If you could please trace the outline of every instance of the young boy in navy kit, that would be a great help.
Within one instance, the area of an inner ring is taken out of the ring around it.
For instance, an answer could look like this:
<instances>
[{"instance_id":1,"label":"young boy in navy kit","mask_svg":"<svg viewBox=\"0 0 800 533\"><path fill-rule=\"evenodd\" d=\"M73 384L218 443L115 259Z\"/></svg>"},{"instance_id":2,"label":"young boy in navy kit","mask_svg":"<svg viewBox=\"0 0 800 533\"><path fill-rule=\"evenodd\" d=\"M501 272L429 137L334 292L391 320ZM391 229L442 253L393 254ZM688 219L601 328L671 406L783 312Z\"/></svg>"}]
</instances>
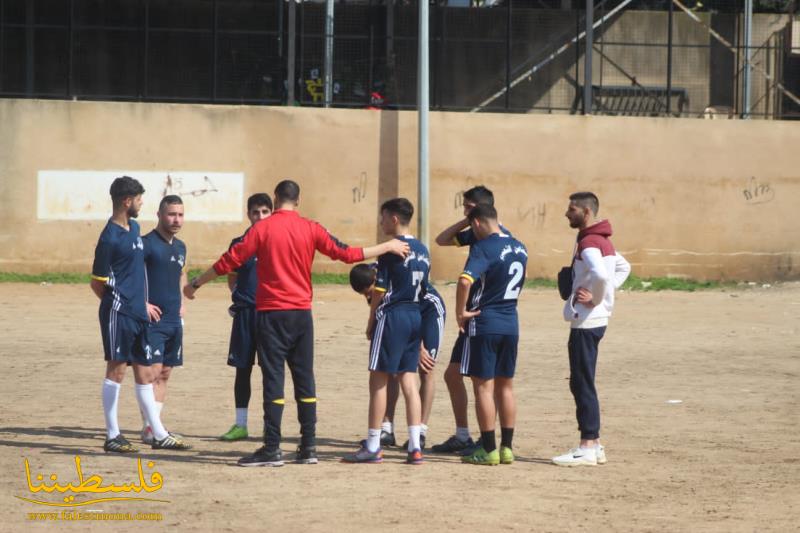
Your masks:
<instances>
[{"instance_id":1,"label":"young boy in navy kit","mask_svg":"<svg viewBox=\"0 0 800 533\"><path fill-rule=\"evenodd\" d=\"M420 302L422 343L420 347L420 362L419 366L421 409L420 449L424 451L429 419L432 408L435 389L435 367L442 342L446 312L444 300L429 282L424 288L424 294ZM390 379L387 388L387 409L381 426L380 447L394 446L396 442L394 434L394 416L396 404L399 397L399 385L396 379ZM371 298L377 272L377 263L355 265L350 272L350 284L354 291L366 297L367 303L371 303ZM402 446L407 449L408 441Z\"/></svg>"},{"instance_id":2,"label":"young boy in navy kit","mask_svg":"<svg viewBox=\"0 0 800 533\"><path fill-rule=\"evenodd\" d=\"M461 373L471 377L475 394L477 417L481 432L481 446L461 460L466 463L481 465L511 464L514 460L512 443L516 414L516 406L513 391L513 379L515 372L519 334L517 303L524 281L527 262L527 250L522 243L502 232L498 223L496 210L492 206L480 205L469 211L468 218L477 241L473 244L466 264L458 282L456 297L456 313L460 330L466 334L464 354L461 363ZM495 420L498 413L501 426L501 448L497 450L495 439Z\"/></svg>"},{"instance_id":3,"label":"young boy in navy kit","mask_svg":"<svg viewBox=\"0 0 800 533\"><path fill-rule=\"evenodd\" d=\"M235 422L227 432L220 436L220 440L231 442L246 439L248 435L248 409L251 396L251 376L256 357L256 288L258 284L257 269L257 259L255 254L236 270L228 274L228 286L231 291L232 304L228 310L233 319L231 331L227 364L235 368L234 396L235 404ZM247 216L252 226L258 222L269 217L273 209L272 199L265 193L256 193L249 197L247 203ZM232 240L229 249L243 240L243 235Z\"/></svg>"},{"instance_id":4,"label":"young boy in navy kit","mask_svg":"<svg viewBox=\"0 0 800 533\"><path fill-rule=\"evenodd\" d=\"M184 206L181 198L176 195L168 195L161 200L157 214L158 220L157 227L142 238L147 279L147 310L150 321L148 329L148 339L153 357L154 393L157 410L160 416L166 397L167 385L173 367L183 366L183 331L182 320L184 309L181 288L187 283L186 271L187 251L185 243L176 237L182 227L184 219ZM143 424L142 441L147 444L153 444L153 430L142 412Z\"/></svg>"},{"instance_id":5,"label":"young boy in navy kit","mask_svg":"<svg viewBox=\"0 0 800 533\"><path fill-rule=\"evenodd\" d=\"M367 442L357 451L342 458L347 463L377 463L383 460L380 444L381 425L386 409L389 375L396 375L405 399L409 437L407 463L417 465L423 462L420 440L421 406L415 375L420 360L421 328L420 302L424 295L424 288L427 284L430 267L430 256L426 246L408 234L413 211L413 205L405 198L395 198L384 203L381 207L380 225L384 233L408 244L410 249L409 255L403 258L388 254L381 255L378 260L376 282L371 296L370 313L366 334L371 341L369 364L370 376L370 393Z\"/></svg>"}]
</instances>

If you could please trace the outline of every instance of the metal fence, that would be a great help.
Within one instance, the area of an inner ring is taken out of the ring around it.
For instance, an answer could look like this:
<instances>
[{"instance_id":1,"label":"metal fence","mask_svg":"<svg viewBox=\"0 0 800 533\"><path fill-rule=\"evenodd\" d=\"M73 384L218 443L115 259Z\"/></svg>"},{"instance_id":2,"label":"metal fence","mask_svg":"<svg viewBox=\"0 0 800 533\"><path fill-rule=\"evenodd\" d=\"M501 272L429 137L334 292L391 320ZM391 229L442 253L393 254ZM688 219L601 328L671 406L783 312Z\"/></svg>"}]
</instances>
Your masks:
<instances>
[{"instance_id":1,"label":"metal fence","mask_svg":"<svg viewBox=\"0 0 800 533\"><path fill-rule=\"evenodd\" d=\"M784 0L756 0L752 24L750 83L745 74L745 0L594 0L587 25L586 0L435 0L430 8L431 108L437 110L568 113L584 113L587 102L595 114L701 117L740 116L746 113L755 118L800 118L800 18L792 11L798 3ZM326 1L246 0L0 0L0 97L198 102L317 106L324 105ZM413 109L417 105L417 0L336 0L334 12L332 106ZM585 80L586 30L591 28L591 82Z\"/></svg>"}]
</instances>

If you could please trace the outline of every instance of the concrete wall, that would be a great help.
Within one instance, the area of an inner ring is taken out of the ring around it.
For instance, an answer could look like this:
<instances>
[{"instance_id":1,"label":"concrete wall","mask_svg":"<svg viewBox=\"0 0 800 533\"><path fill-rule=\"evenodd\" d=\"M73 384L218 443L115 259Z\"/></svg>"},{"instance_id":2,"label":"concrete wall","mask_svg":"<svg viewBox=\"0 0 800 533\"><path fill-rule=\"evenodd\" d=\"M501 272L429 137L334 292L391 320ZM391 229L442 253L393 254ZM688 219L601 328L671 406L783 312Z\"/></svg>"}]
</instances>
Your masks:
<instances>
[{"instance_id":1,"label":"concrete wall","mask_svg":"<svg viewBox=\"0 0 800 533\"><path fill-rule=\"evenodd\" d=\"M593 189L601 199L601 216L610 218L616 230L615 243L641 276L673 275L704 279L780 279L800 277L800 242L792 220L800 194L800 124L783 122L523 115L438 113L431 116L431 235L461 217L460 192L477 183L494 189L502 221L530 248L529 277L550 277L569 260L574 235L563 216L569 192ZM408 112L18 100L0 100L0 271L88 271L103 221L44 221L37 216L37 171L51 169L92 170L127 169L244 172L246 193L271 190L279 179L290 176L302 185L302 214L320 220L335 236L354 245L370 245L378 239L377 212L381 201L400 194L416 201L416 114ZM187 223L181 235L188 245L190 266L207 267L245 227L246 223L195 222L187 203ZM432 246L435 279L454 279L466 256L466 250ZM348 268L319 257L316 270L345 272ZM143 210L156 211L153 200ZM145 232L154 224L143 222Z\"/></svg>"}]
</instances>

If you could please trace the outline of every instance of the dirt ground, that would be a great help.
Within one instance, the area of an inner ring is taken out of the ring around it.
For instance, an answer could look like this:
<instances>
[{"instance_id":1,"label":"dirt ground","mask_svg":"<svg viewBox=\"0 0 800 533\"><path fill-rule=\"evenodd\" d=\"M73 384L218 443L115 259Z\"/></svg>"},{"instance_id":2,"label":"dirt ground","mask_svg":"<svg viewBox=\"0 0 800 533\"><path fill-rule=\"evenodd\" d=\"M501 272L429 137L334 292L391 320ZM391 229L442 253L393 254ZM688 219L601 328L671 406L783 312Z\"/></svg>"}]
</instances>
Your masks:
<instances>
[{"instance_id":1,"label":"dirt ground","mask_svg":"<svg viewBox=\"0 0 800 533\"><path fill-rule=\"evenodd\" d=\"M146 473L156 470L164 477L162 489L142 496L169 502L109 501L66 510L161 514L161 524L200 531L460 531L511 530L560 531L796 531L800 513L800 447L792 432L800 425L800 284L693 293L622 293L600 353L598 380L608 465L570 470L549 464L549 459L578 443L574 407L568 388L567 324L561 321L560 302L555 290L524 290L520 301L521 343L515 387L519 411L514 443L518 459L514 465L488 468L460 464L456 457L427 455L423 467L406 466L402 450L389 448L383 465L344 465L338 459L366 434L367 346L363 333L368 309L348 287L320 286L315 294L316 361L319 407L320 464L248 469L235 466L236 459L260 446L257 439L227 444L215 439L233 423L233 370L225 365L230 324L224 285L204 287L189 307L185 329L185 367L173 374L163 418L169 428L185 435L195 447L188 453L142 450ZM62 502L63 495L30 492L23 460L29 460L31 477L56 473L60 482L78 481L73 457L81 456L83 475L102 474L105 486L137 482L136 458L105 455L100 390L104 368L97 317L97 301L87 286L4 284L0 286L0 375L0 468L3 478L1 531L68 529L135 531L149 525L134 521L65 521L60 508L32 504L17 497ZM442 442L455 429L444 384L440 380L427 442ZM138 443L139 417L130 372L121 391L119 415L124 434ZM283 450L291 453L297 443L298 427L288 380ZM251 434L261 434L261 384L255 373L250 413ZM455 323L450 317L442 352L449 354L455 335ZM400 401L398 439L405 440L404 415ZM452 307L454 289L444 286L442 293ZM56 512L59 521L47 520L47 512ZM478 428L470 405L473 435ZM92 497L78 493L76 502Z\"/></svg>"}]
</instances>

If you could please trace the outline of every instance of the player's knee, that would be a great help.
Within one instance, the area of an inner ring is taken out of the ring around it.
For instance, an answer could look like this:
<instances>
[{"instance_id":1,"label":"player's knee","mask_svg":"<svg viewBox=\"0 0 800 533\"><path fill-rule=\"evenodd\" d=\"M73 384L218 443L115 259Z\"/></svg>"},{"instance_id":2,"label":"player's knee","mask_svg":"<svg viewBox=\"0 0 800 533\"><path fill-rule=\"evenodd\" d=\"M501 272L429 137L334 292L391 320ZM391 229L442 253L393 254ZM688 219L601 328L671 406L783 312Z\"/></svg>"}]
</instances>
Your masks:
<instances>
[{"instance_id":1,"label":"player's knee","mask_svg":"<svg viewBox=\"0 0 800 533\"><path fill-rule=\"evenodd\" d=\"M454 364L450 364L445 371L444 376L445 381L449 384L462 383L462 377L460 371L459 365Z\"/></svg>"},{"instance_id":2,"label":"player's knee","mask_svg":"<svg viewBox=\"0 0 800 533\"><path fill-rule=\"evenodd\" d=\"M117 362L113 362L108 364L106 374L106 378L117 383L121 383L124 377L126 369L126 364L123 362L119 363Z\"/></svg>"}]
</instances>

